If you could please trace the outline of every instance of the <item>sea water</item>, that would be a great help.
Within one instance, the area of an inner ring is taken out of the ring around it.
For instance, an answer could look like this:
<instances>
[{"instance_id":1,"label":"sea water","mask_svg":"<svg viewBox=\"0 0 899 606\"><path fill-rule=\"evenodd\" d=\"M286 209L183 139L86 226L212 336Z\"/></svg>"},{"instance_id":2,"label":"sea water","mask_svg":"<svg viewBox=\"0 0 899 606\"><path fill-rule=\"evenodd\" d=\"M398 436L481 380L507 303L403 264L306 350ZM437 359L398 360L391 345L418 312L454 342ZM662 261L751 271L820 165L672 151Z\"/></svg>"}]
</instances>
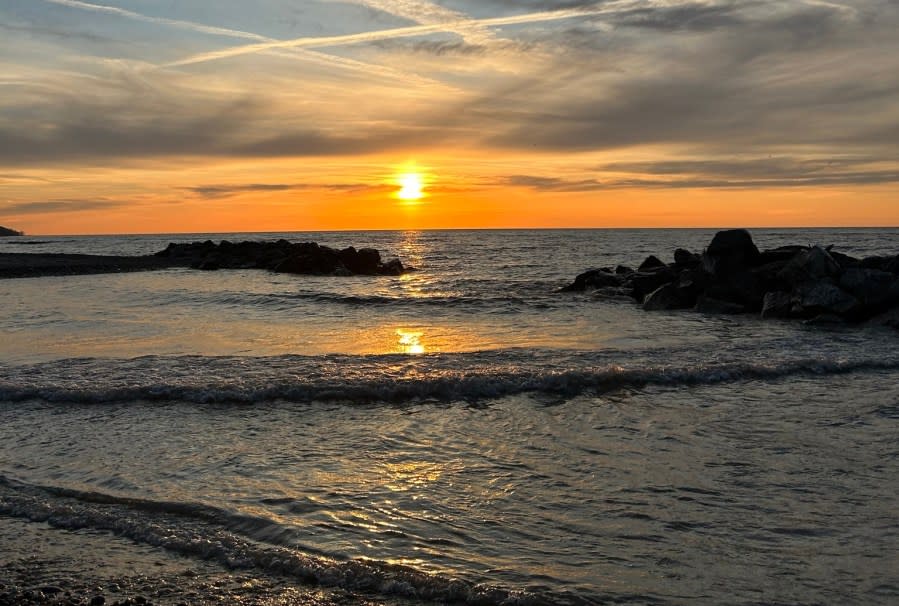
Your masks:
<instances>
[{"instance_id":1,"label":"sea water","mask_svg":"<svg viewBox=\"0 0 899 606\"><path fill-rule=\"evenodd\" d=\"M793 322L681 312L644 312L631 301L555 291L589 267L639 264L648 253L667 258L677 246L699 251L715 233L709 229L377 232L73 237L31 237L0 240L0 252L143 254L163 249L169 241L279 239L376 248L417 269L401 277L311 277L246 270L153 272L17 279L0 281L0 515L114 534L189 558L378 595L488 603L895 603L899 596L897 565L899 470L899 350L895 331L862 327L821 329ZM755 230L759 247L820 243L857 256L899 252L896 230Z\"/></svg>"}]
</instances>

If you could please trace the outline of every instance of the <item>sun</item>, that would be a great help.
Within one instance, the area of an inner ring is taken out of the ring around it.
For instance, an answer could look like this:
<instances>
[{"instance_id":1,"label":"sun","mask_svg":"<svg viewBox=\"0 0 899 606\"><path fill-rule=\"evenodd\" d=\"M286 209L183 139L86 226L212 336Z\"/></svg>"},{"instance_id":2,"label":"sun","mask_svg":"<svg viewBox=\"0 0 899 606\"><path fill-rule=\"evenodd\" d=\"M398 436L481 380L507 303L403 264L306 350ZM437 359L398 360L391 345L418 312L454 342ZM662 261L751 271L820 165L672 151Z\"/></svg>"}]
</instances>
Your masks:
<instances>
[{"instance_id":1,"label":"sun","mask_svg":"<svg viewBox=\"0 0 899 606\"><path fill-rule=\"evenodd\" d=\"M398 175L398 182L400 186L400 190L396 194L399 199L407 201L413 201L421 199L424 195L423 190L423 181L421 173L409 172Z\"/></svg>"}]
</instances>

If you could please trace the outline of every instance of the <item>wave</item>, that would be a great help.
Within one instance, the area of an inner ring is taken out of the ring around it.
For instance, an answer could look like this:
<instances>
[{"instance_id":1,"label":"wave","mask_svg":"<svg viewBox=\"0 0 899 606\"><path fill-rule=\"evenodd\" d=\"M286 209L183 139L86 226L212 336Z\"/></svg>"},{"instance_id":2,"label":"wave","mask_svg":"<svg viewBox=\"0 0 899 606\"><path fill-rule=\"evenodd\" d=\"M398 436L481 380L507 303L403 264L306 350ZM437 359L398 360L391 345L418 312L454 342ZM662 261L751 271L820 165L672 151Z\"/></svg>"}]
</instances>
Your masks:
<instances>
[{"instance_id":1,"label":"wave","mask_svg":"<svg viewBox=\"0 0 899 606\"><path fill-rule=\"evenodd\" d=\"M323 555L306 553L298 549L268 544L253 536L253 529L274 526L274 522L260 519L254 524L247 524L247 517L202 504L162 502L54 487L35 486L0 476L0 515L22 518L64 529L104 531L190 558L214 561L232 569L253 569L269 574L289 577L306 584L341 588L356 591L444 603L478 604L484 606L537 606L553 604L575 605L593 603L588 599L568 594L546 595L423 572L412 567L373 560L341 560Z\"/></svg>"},{"instance_id":2,"label":"wave","mask_svg":"<svg viewBox=\"0 0 899 606\"><path fill-rule=\"evenodd\" d=\"M526 349L514 358L507 352L410 356L281 356L266 358L212 358L197 356L164 357L150 356L128 360L79 359L24 366L0 367L0 401L41 400L51 402L94 403L141 401L179 401L193 403L253 403L271 401L308 402L339 402L357 404L433 401L448 402L476 402L524 393L569 397L653 386L680 387L751 381L772 381L794 376L836 375L849 373L899 370L899 358L873 358L846 360L816 357L760 363L751 361L659 365L634 362L631 368L617 364L600 363L591 355L541 361L537 353Z\"/></svg>"},{"instance_id":3,"label":"wave","mask_svg":"<svg viewBox=\"0 0 899 606\"><path fill-rule=\"evenodd\" d=\"M532 288L527 292L522 292L520 297L514 294L496 295L462 294L426 294L418 296L377 294L345 294L329 292L282 293L244 293L240 292L171 294L164 299L167 304L172 302L210 305L220 305L266 309L287 309L304 304L317 304L353 307L393 307L426 308L433 307L445 309L460 308L482 310L498 310L544 309L572 304L570 300L551 297L552 287L540 290Z\"/></svg>"}]
</instances>

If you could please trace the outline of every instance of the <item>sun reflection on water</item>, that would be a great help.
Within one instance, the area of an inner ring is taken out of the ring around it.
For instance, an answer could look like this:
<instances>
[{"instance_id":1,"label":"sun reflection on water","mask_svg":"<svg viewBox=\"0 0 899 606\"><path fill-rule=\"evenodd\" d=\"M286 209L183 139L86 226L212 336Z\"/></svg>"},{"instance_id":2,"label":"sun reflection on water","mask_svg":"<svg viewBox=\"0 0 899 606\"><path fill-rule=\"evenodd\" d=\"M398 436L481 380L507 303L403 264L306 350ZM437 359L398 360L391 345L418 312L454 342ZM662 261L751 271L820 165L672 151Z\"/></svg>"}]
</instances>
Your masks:
<instances>
[{"instance_id":1,"label":"sun reflection on water","mask_svg":"<svg viewBox=\"0 0 899 606\"><path fill-rule=\"evenodd\" d=\"M397 329L396 334L399 338L399 348L401 353L413 355L421 354L425 353L425 347L421 342L422 332L409 331L402 329Z\"/></svg>"}]
</instances>

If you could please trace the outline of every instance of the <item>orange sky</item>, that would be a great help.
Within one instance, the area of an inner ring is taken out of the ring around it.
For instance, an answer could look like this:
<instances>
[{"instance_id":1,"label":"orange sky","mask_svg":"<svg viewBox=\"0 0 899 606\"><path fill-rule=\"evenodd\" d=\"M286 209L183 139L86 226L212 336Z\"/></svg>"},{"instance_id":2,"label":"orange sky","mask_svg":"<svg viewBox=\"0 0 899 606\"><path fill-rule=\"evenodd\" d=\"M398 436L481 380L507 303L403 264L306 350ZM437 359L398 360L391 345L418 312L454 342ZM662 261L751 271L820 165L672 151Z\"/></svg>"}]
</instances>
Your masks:
<instances>
[{"instance_id":1,"label":"orange sky","mask_svg":"<svg viewBox=\"0 0 899 606\"><path fill-rule=\"evenodd\" d=\"M899 41L899 5L881 0L862 1L853 6L797 0L696 4L685 0L655 4L544 1L541 11L498 1L383 0L309 1L270 0L254 6L236 2L151 3L120 0L9 0L0 11L0 224L35 234L532 227L899 226ZM416 201L398 199L403 174L421 178L424 196Z\"/></svg>"}]
</instances>

